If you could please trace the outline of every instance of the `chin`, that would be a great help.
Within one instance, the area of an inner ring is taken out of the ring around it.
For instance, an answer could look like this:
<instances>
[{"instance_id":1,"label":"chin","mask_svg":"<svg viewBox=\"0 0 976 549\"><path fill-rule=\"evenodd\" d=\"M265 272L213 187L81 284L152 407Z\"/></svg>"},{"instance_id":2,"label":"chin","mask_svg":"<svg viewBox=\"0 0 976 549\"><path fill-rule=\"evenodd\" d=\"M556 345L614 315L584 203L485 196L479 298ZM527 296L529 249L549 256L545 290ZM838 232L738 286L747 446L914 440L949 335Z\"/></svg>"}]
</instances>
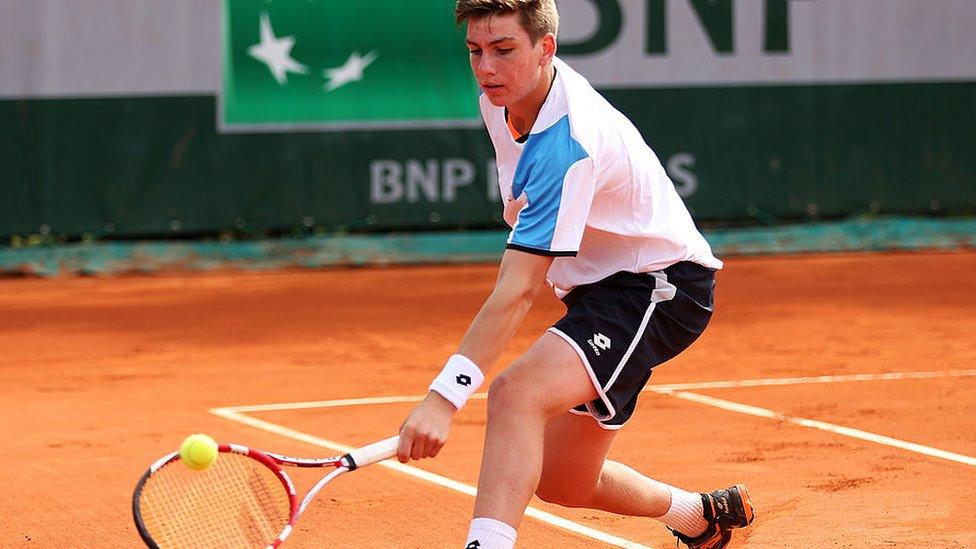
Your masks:
<instances>
[{"instance_id":1,"label":"chin","mask_svg":"<svg viewBox=\"0 0 976 549\"><path fill-rule=\"evenodd\" d=\"M512 103L511 96L508 89L502 88L500 93L491 93L483 89L482 90L492 105L499 107L506 107Z\"/></svg>"},{"instance_id":2,"label":"chin","mask_svg":"<svg viewBox=\"0 0 976 549\"><path fill-rule=\"evenodd\" d=\"M490 96L492 95L485 94L488 98L491 104L497 107L507 107L508 103L504 97Z\"/></svg>"}]
</instances>

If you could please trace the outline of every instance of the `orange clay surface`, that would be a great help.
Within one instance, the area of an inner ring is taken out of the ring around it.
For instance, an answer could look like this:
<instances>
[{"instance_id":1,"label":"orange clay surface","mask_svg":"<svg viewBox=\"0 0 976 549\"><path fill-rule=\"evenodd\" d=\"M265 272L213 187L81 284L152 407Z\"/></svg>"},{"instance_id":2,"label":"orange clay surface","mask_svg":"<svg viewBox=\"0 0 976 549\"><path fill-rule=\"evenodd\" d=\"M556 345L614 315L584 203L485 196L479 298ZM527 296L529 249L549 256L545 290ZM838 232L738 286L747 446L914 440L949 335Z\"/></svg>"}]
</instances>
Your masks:
<instances>
[{"instance_id":1,"label":"orange clay surface","mask_svg":"<svg viewBox=\"0 0 976 549\"><path fill-rule=\"evenodd\" d=\"M0 472L0 547L137 547L140 543L130 516L130 492L144 468L193 432L206 432L217 439L295 455L334 455L335 451L213 415L212 407L420 394L452 351L492 286L496 271L491 265L342 270L168 274L103 278L0 279L0 432L3 438ZM976 252L958 253L847 255L731 259L719 277L716 315L703 337L687 352L655 371L651 385L840 374L954 371L956 376L691 390L689 392L879 434L971 457L976 455L976 375L976 328ZM785 548L881 547L976 548L976 466L647 391L632 422L618 436L610 455L655 477L695 490L708 490L739 482L749 485L758 514L753 526L736 534L732 547ZM376 465L338 480L312 506L285 547L460 548L474 502L470 496ZM342 444L358 445L394 434L410 403L250 412L248 416ZM414 465L469 485L476 484L485 416L484 400L474 400L459 415L441 457ZM653 520L562 508L535 501L533 505L580 524L655 548L675 546L665 528ZM527 517L519 534L519 547L606 547L601 543ZM562 305L549 294L540 298L501 361L509 363L562 313ZM298 471L293 475L302 493L317 477L317 471Z\"/></svg>"}]
</instances>

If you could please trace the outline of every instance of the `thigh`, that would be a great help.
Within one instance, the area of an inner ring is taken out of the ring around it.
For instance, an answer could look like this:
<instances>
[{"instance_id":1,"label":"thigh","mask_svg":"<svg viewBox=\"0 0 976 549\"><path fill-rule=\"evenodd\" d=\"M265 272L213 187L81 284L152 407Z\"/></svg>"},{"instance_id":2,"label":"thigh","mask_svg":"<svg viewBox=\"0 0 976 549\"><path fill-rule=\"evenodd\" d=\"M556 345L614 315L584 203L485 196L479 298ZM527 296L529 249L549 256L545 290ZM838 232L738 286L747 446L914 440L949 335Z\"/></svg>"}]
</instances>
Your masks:
<instances>
[{"instance_id":1,"label":"thigh","mask_svg":"<svg viewBox=\"0 0 976 549\"><path fill-rule=\"evenodd\" d=\"M546 428L543 467L538 491L543 498L562 499L581 491L586 492L596 486L605 460L617 431L604 429L589 415L578 415L567 412L549 422Z\"/></svg>"},{"instance_id":2,"label":"thigh","mask_svg":"<svg viewBox=\"0 0 976 549\"><path fill-rule=\"evenodd\" d=\"M489 392L489 414L494 403L514 411L515 408L530 407L542 410L545 416L551 418L560 415L570 408L596 397L596 392L585 367L576 351L565 341L548 331L508 368L494 379Z\"/></svg>"}]
</instances>

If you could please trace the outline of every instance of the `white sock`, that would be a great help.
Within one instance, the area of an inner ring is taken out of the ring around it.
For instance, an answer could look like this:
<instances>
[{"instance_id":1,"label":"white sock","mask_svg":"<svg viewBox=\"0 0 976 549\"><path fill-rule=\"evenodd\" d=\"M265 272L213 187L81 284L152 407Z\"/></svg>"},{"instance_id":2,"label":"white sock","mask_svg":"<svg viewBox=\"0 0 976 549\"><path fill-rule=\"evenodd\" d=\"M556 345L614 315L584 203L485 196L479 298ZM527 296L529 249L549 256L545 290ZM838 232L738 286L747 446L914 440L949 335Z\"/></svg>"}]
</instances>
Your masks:
<instances>
[{"instance_id":1,"label":"white sock","mask_svg":"<svg viewBox=\"0 0 976 549\"><path fill-rule=\"evenodd\" d=\"M690 537L695 537L702 534L708 526L708 522L704 519L704 512L701 494L688 492L674 487L669 487L671 494L671 503L667 512L657 519L673 530Z\"/></svg>"},{"instance_id":2,"label":"white sock","mask_svg":"<svg viewBox=\"0 0 976 549\"><path fill-rule=\"evenodd\" d=\"M466 543L465 549L513 549L517 533L515 529L503 522L489 518L476 518L472 520Z\"/></svg>"}]
</instances>

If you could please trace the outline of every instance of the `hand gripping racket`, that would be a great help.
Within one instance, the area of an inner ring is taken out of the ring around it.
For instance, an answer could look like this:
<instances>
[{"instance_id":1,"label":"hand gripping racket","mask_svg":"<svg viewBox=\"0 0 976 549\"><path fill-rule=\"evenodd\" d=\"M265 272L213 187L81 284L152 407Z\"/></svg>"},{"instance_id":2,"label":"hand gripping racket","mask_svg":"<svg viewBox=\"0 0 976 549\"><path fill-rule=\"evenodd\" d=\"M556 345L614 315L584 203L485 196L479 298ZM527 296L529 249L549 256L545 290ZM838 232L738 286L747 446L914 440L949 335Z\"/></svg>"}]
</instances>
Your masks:
<instances>
[{"instance_id":1,"label":"hand gripping racket","mask_svg":"<svg viewBox=\"0 0 976 549\"><path fill-rule=\"evenodd\" d=\"M201 471L192 470L181 463L179 452L173 452L159 459L143 474L134 491L132 506L134 519L140 535L149 547L158 549L203 547L270 548L279 546L289 535L298 519L321 489L333 479L357 468L384 460L397 454L398 437L392 437L336 457L321 459L303 459L259 451L235 444L219 444L219 457L211 466ZM299 504L294 484L282 469L282 465L301 467L336 467L312 487Z\"/></svg>"}]
</instances>

